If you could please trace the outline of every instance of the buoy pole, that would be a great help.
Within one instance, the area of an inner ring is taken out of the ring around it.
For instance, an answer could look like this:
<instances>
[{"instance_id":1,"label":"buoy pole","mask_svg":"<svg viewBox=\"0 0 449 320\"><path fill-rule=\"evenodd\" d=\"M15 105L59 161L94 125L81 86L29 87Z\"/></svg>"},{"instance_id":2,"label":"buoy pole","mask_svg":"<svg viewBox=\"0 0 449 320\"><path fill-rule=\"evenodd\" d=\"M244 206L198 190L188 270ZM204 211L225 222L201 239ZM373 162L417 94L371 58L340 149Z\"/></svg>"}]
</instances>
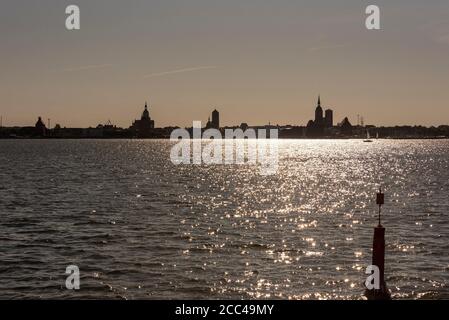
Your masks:
<instances>
[{"instance_id":1,"label":"buoy pole","mask_svg":"<svg viewBox=\"0 0 449 320\"><path fill-rule=\"evenodd\" d=\"M385 274L384 276L385 268L385 229L381 223L381 208L384 203L384 194L380 188L377 194L376 203L379 207L378 216L378 225L374 229L373 245L372 264L373 266L377 266L379 270L379 280L380 288L378 289L366 290L366 295L369 300L387 300L391 299L391 297L385 281Z\"/></svg>"}]
</instances>

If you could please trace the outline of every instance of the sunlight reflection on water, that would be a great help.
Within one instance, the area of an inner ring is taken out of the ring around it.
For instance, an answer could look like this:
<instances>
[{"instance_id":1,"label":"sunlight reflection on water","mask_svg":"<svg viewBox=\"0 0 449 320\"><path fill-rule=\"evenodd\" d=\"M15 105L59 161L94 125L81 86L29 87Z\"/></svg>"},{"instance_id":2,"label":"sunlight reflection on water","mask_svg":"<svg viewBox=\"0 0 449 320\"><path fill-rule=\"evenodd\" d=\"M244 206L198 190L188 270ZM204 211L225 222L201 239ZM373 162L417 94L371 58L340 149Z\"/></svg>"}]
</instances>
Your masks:
<instances>
[{"instance_id":1,"label":"sunlight reflection on water","mask_svg":"<svg viewBox=\"0 0 449 320\"><path fill-rule=\"evenodd\" d=\"M371 262L372 227L376 224L375 192L382 183L387 197L383 220L387 230L386 278L395 298L435 298L447 296L449 260L447 238L449 234L447 215L449 207L449 141L394 141L378 140L369 145L355 140L319 140L279 141L279 169L276 175L260 176L257 167L241 165L173 166L169 160L171 142L166 141L0 141L0 211L2 218L0 229L1 260L0 297L87 298L213 298L362 299L365 267ZM72 263L81 267L83 289L75 293L63 289L65 267Z\"/></svg>"}]
</instances>

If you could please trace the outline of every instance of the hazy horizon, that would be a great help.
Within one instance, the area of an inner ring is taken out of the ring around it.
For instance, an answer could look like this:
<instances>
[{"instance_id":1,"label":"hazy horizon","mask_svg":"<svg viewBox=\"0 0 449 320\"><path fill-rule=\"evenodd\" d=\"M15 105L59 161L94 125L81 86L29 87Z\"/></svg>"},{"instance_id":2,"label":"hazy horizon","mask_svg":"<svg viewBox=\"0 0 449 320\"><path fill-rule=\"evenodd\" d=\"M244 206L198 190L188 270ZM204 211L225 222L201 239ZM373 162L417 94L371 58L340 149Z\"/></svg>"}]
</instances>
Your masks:
<instances>
[{"instance_id":1,"label":"hazy horizon","mask_svg":"<svg viewBox=\"0 0 449 320\"><path fill-rule=\"evenodd\" d=\"M38 2L3 0L0 6L0 32L2 43L2 56L0 60L0 111L4 126L33 126L38 116L64 127L91 127L110 121L119 127L129 127L133 120L140 118L146 100L151 106L150 113L157 126L191 126L194 119L206 122L214 107L220 111L222 125L238 125L243 122L253 125L272 124L304 125L313 118L318 94L321 94L323 107L334 109L334 123L340 122L346 115L356 125L358 113L365 118L365 123L381 126L400 125L449 125L449 92L447 88L449 69L449 2L441 0L433 0L431 5L417 1L361 1L351 0L339 3L325 1L213 0L121 1L117 0L71 1L42 0ZM365 28L365 7L371 3L381 8L381 31L370 31ZM72 3L81 8L81 31L65 30L65 8Z\"/></svg>"}]
</instances>

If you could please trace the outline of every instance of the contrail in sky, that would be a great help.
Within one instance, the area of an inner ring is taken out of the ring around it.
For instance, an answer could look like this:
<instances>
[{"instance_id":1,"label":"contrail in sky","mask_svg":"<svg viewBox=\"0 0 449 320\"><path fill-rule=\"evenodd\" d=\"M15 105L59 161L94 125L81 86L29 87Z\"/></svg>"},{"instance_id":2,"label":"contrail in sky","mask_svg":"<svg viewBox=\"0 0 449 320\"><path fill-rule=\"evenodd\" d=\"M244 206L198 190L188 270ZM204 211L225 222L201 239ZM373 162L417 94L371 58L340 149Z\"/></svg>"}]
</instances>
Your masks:
<instances>
[{"instance_id":1,"label":"contrail in sky","mask_svg":"<svg viewBox=\"0 0 449 320\"><path fill-rule=\"evenodd\" d=\"M200 67L195 67L180 69L163 72L149 74L144 76L144 78L160 77L161 76L176 74L181 73L190 72L208 69L213 69L218 67L215 66L198 66Z\"/></svg>"}]
</instances>

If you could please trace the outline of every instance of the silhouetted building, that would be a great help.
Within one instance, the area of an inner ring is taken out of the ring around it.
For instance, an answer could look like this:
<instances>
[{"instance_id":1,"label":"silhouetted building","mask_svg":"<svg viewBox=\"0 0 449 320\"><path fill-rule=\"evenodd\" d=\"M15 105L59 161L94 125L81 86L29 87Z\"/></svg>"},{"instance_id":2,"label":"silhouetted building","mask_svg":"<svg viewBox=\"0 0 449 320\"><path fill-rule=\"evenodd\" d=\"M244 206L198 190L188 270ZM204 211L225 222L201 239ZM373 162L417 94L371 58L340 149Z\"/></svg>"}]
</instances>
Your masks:
<instances>
[{"instance_id":1,"label":"silhouetted building","mask_svg":"<svg viewBox=\"0 0 449 320\"><path fill-rule=\"evenodd\" d=\"M211 128L216 129L220 129L220 123L219 116L219 112L215 109L212 113L212 122L209 117L208 121L206 125L206 129L210 129Z\"/></svg>"},{"instance_id":2,"label":"silhouetted building","mask_svg":"<svg viewBox=\"0 0 449 320\"><path fill-rule=\"evenodd\" d=\"M150 137L155 126L154 120L151 119L148 109L147 103L145 103L145 108L143 112L140 120L135 120L132 125L130 129L135 132L136 136L140 138L145 138Z\"/></svg>"},{"instance_id":3,"label":"silhouetted building","mask_svg":"<svg viewBox=\"0 0 449 320\"><path fill-rule=\"evenodd\" d=\"M38 120L35 125L36 133L36 135L41 136L46 136L46 133L47 129L44 123L41 118L40 116L38 119Z\"/></svg>"},{"instance_id":4,"label":"silhouetted building","mask_svg":"<svg viewBox=\"0 0 449 320\"><path fill-rule=\"evenodd\" d=\"M321 106L320 96L319 95L317 106L315 112L315 120L314 122L316 126L320 126L323 125L323 110Z\"/></svg>"},{"instance_id":5,"label":"silhouetted building","mask_svg":"<svg viewBox=\"0 0 449 320\"><path fill-rule=\"evenodd\" d=\"M219 129L220 127L219 112L215 109L212 113L212 125L214 128Z\"/></svg>"},{"instance_id":6,"label":"silhouetted building","mask_svg":"<svg viewBox=\"0 0 449 320\"><path fill-rule=\"evenodd\" d=\"M331 109L327 109L325 112L325 117L324 121L325 125L326 128L330 128L333 127L333 111Z\"/></svg>"},{"instance_id":7,"label":"silhouetted building","mask_svg":"<svg viewBox=\"0 0 449 320\"><path fill-rule=\"evenodd\" d=\"M247 123L241 123L240 128L241 129L244 131L246 131L249 127Z\"/></svg>"},{"instance_id":8,"label":"silhouetted building","mask_svg":"<svg viewBox=\"0 0 449 320\"><path fill-rule=\"evenodd\" d=\"M324 118L323 115L323 109L321 105L321 99L319 95L318 99L317 106L315 110L315 119L308 122L306 128L306 136L311 137L315 137L330 136L335 134L336 129L333 124L333 110L326 108Z\"/></svg>"},{"instance_id":9,"label":"silhouetted building","mask_svg":"<svg viewBox=\"0 0 449 320\"><path fill-rule=\"evenodd\" d=\"M321 100L319 95L318 99L317 106L315 110L315 120L310 120L307 125L306 132L307 136L312 137L319 137L324 135L324 128L325 124L324 123L323 110L321 106Z\"/></svg>"},{"instance_id":10,"label":"silhouetted building","mask_svg":"<svg viewBox=\"0 0 449 320\"><path fill-rule=\"evenodd\" d=\"M340 129L340 133L343 135L352 135L353 129L353 127L350 122L348 118L346 116L341 123L339 125Z\"/></svg>"}]
</instances>

